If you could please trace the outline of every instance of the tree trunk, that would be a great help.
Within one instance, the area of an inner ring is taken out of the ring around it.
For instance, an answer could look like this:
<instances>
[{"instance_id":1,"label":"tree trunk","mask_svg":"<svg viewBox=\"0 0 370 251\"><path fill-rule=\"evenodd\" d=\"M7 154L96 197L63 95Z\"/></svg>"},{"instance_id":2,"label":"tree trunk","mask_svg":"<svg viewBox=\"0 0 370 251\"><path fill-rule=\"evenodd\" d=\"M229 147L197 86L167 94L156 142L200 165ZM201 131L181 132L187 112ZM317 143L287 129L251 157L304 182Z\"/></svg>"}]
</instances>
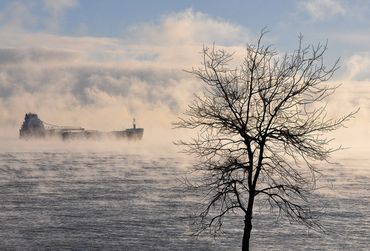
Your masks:
<instances>
[{"instance_id":1,"label":"tree trunk","mask_svg":"<svg viewBox=\"0 0 370 251\"><path fill-rule=\"evenodd\" d=\"M245 218L244 222L245 222L243 238L242 245L242 251L249 251L249 244L252 227L252 213L247 212L246 216L245 214Z\"/></svg>"},{"instance_id":2,"label":"tree trunk","mask_svg":"<svg viewBox=\"0 0 370 251\"><path fill-rule=\"evenodd\" d=\"M245 215L244 224L245 222L244 229L243 239L242 246L242 251L247 251L251 250L249 248L250 239L252 227L252 220L253 210L255 191L254 187L250 188L248 204L247 210Z\"/></svg>"}]
</instances>

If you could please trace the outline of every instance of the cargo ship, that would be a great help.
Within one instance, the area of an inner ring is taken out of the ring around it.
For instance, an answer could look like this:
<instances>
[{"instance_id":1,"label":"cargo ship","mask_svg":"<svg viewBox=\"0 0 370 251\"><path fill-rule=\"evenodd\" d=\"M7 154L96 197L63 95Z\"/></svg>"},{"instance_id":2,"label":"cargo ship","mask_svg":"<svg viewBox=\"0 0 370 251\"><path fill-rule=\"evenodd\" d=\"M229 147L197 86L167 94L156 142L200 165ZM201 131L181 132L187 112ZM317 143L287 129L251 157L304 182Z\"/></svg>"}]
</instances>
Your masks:
<instances>
[{"instance_id":1,"label":"cargo ship","mask_svg":"<svg viewBox=\"0 0 370 251\"><path fill-rule=\"evenodd\" d=\"M19 131L19 135L21 139L43 138L50 137L58 137L64 140L69 139L99 139L105 137L113 137L121 139L136 140L141 140L143 136L144 130L143 128L137 128L136 126L135 119L133 119L133 127L131 128L119 131L102 132L95 130L86 130L82 127L60 126L47 123L43 121L39 118L37 114L33 113L26 113L25 116L24 121Z\"/></svg>"}]
</instances>

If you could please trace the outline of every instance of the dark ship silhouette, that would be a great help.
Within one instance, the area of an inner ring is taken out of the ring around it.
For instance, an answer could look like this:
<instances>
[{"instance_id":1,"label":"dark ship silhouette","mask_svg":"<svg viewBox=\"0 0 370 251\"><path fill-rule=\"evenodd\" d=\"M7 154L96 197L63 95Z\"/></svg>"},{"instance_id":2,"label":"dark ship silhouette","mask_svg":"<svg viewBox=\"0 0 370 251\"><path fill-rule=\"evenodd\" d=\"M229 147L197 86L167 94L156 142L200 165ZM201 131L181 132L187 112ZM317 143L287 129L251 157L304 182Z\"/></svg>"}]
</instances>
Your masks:
<instances>
[{"instance_id":1,"label":"dark ship silhouette","mask_svg":"<svg viewBox=\"0 0 370 251\"><path fill-rule=\"evenodd\" d=\"M117 138L127 139L132 140L141 140L143 136L144 128L136 128L135 119L133 121L133 128L131 128L119 131L103 132L98 131L94 130L86 130L80 127L60 126L47 123L39 119L38 115L34 113L27 113L25 116L24 121L19 132L20 138L25 139L38 138L55 137L59 137L63 139L98 139L107 136L113 136Z\"/></svg>"}]
</instances>

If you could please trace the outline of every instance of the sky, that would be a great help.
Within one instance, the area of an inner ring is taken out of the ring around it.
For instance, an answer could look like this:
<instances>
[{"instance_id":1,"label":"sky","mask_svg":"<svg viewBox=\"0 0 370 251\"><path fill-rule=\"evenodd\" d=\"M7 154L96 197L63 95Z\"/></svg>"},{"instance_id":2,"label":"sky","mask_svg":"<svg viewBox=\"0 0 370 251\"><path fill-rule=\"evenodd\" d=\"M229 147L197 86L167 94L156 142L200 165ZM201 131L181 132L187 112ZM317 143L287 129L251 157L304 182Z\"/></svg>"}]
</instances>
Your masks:
<instances>
[{"instance_id":1,"label":"sky","mask_svg":"<svg viewBox=\"0 0 370 251\"><path fill-rule=\"evenodd\" d=\"M280 0L270 1L228 0L181 1L167 0L145 1L105 0L1 0L0 5L0 127L9 134L18 136L18 131L26 112L35 112L45 121L53 124L81 126L88 129L113 130L130 127L132 118L136 118L138 125L145 128L146 136L154 135L158 137L172 131L172 123L186 108L194 92L201 89L201 83L184 71L200 65L202 46L214 44L218 47L236 52L237 57L242 57L246 43L255 43L261 29L266 28L269 32L265 38L266 43L271 44L281 52L288 52L296 49L299 33L303 34L305 44L329 43L325 59L328 66L340 57L340 68L331 81L342 85L328 102L328 113L334 117L357 108L361 109L354 120L348 123L348 128L337 133L339 144L357 148L370 146L366 139L370 136L370 49L370 2L363 0L317 0L307 1Z\"/></svg>"}]
</instances>

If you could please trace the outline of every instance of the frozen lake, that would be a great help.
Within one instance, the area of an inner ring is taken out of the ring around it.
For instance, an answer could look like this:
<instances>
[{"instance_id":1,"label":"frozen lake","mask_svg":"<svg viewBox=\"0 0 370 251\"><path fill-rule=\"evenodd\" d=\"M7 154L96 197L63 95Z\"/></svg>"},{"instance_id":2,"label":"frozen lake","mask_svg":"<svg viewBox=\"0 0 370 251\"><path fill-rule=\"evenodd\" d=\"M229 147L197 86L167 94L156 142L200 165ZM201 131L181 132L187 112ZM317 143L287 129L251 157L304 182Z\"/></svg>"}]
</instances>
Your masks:
<instances>
[{"instance_id":1,"label":"frozen lake","mask_svg":"<svg viewBox=\"0 0 370 251\"><path fill-rule=\"evenodd\" d=\"M172 154L157 154L96 151L56 151L52 150L29 152L4 151L0 153L0 250L240 250L242 231L240 225L241 218L235 217L230 218L230 223L226 224L225 233L216 239L206 235L197 238L190 236L191 231L189 215L196 210L197 197L187 193L178 188L179 180L186 172L188 165L184 159ZM341 159L342 164L325 167L326 178L330 187L322 190L320 199L327 206L322 221L327 229L327 235L320 235L301 227L288 224L285 220L276 221L276 217L265 212L255 213L252 250L370 250L370 182L369 159Z\"/></svg>"}]
</instances>

